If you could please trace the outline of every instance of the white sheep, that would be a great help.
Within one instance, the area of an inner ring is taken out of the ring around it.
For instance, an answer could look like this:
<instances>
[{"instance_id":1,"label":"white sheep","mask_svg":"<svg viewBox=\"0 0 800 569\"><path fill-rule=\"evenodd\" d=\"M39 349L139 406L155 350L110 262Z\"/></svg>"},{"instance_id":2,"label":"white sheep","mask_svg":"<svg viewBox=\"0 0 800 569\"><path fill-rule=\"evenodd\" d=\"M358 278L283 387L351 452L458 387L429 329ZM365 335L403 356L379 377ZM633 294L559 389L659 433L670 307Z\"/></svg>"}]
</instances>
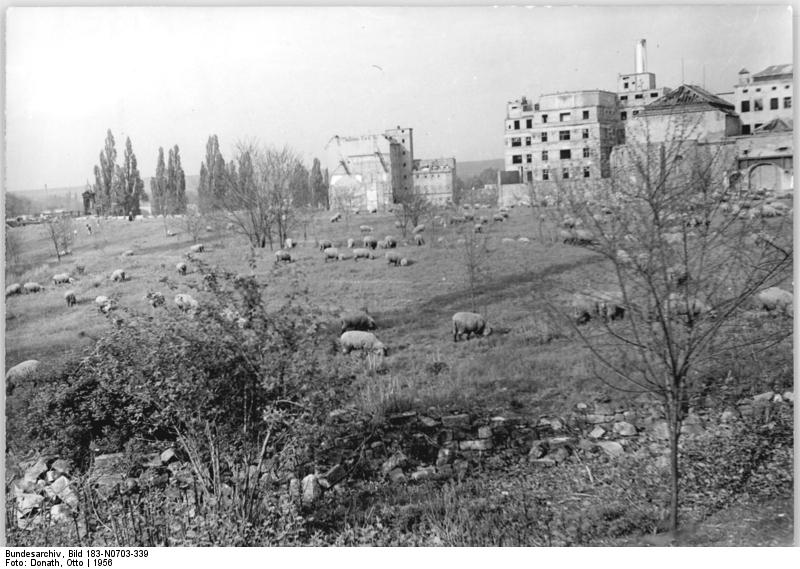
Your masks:
<instances>
[{"instance_id":1,"label":"white sheep","mask_svg":"<svg viewBox=\"0 0 800 569\"><path fill-rule=\"evenodd\" d=\"M148 292L145 298L150 304L154 310L160 306L164 306L166 302L165 298L161 292L156 291Z\"/></svg>"},{"instance_id":2,"label":"white sheep","mask_svg":"<svg viewBox=\"0 0 800 569\"><path fill-rule=\"evenodd\" d=\"M793 295L792 293L777 287L769 287L756 294L754 299L757 308L769 311L783 311L787 313L791 313L793 302Z\"/></svg>"},{"instance_id":3,"label":"white sheep","mask_svg":"<svg viewBox=\"0 0 800 569\"><path fill-rule=\"evenodd\" d=\"M180 262L175 265L177 272L181 275L185 275L187 272L187 267L186 263L182 262Z\"/></svg>"},{"instance_id":4,"label":"white sheep","mask_svg":"<svg viewBox=\"0 0 800 569\"><path fill-rule=\"evenodd\" d=\"M414 239L417 246L423 246L425 242L423 237L421 233L418 233L414 235Z\"/></svg>"},{"instance_id":5,"label":"white sheep","mask_svg":"<svg viewBox=\"0 0 800 569\"><path fill-rule=\"evenodd\" d=\"M406 257L400 259L400 266L402 266L404 267L409 265L409 261Z\"/></svg>"},{"instance_id":6,"label":"white sheep","mask_svg":"<svg viewBox=\"0 0 800 569\"><path fill-rule=\"evenodd\" d=\"M54 285L64 284L68 284L74 281L71 278L68 273L60 273L53 276L52 280Z\"/></svg>"},{"instance_id":7,"label":"white sheep","mask_svg":"<svg viewBox=\"0 0 800 569\"><path fill-rule=\"evenodd\" d=\"M348 238L347 241L347 248L351 249L354 247L355 241L353 238Z\"/></svg>"},{"instance_id":8,"label":"white sheep","mask_svg":"<svg viewBox=\"0 0 800 569\"><path fill-rule=\"evenodd\" d=\"M371 235L367 235L362 238L364 248L376 249L378 244L377 239Z\"/></svg>"},{"instance_id":9,"label":"white sheep","mask_svg":"<svg viewBox=\"0 0 800 569\"><path fill-rule=\"evenodd\" d=\"M530 241L530 239L526 237L519 237L518 240L518 242L523 243L529 243Z\"/></svg>"},{"instance_id":10,"label":"white sheep","mask_svg":"<svg viewBox=\"0 0 800 569\"><path fill-rule=\"evenodd\" d=\"M356 261L360 258L369 259L374 259L374 255L370 251L369 249L363 248L357 248L353 249L354 261Z\"/></svg>"},{"instance_id":11,"label":"white sheep","mask_svg":"<svg viewBox=\"0 0 800 569\"><path fill-rule=\"evenodd\" d=\"M394 251L390 251L385 254L385 257L390 265L399 266L402 257L399 253Z\"/></svg>"},{"instance_id":12,"label":"white sheep","mask_svg":"<svg viewBox=\"0 0 800 569\"><path fill-rule=\"evenodd\" d=\"M515 243L515 240L513 238L505 237L501 239L501 242L505 244L511 244Z\"/></svg>"},{"instance_id":13,"label":"white sheep","mask_svg":"<svg viewBox=\"0 0 800 569\"><path fill-rule=\"evenodd\" d=\"M365 352L371 352L385 356L389 353L386 345L379 341L374 333L356 330L351 330L343 333L340 338L340 343L344 354L347 354L354 350L359 350Z\"/></svg>"},{"instance_id":14,"label":"white sheep","mask_svg":"<svg viewBox=\"0 0 800 569\"><path fill-rule=\"evenodd\" d=\"M185 312L192 312L198 309L199 305L198 303L191 295L183 293L179 293L174 298L174 302L177 307L181 310Z\"/></svg>"},{"instance_id":15,"label":"white sheep","mask_svg":"<svg viewBox=\"0 0 800 569\"><path fill-rule=\"evenodd\" d=\"M707 304L698 298L678 293L671 293L664 303L665 312L670 315L686 317L688 321L707 314L712 315L714 311Z\"/></svg>"},{"instance_id":16,"label":"white sheep","mask_svg":"<svg viewBox=\"0 0 800 569\"><path fill-rule=\"evenodd\" d=\"M296 244L293 239L289 238L286 238L285 243L285 248L290 249L295 247L297 245Z\"/></svg>"},{"instance_id":17,"label":"white sheep","mask_svg":"<svg viewBox=\"0 0 800 569\"><path fill-rule=\"evenodd\" d=\"M7 372L5 377L6 381L6 391L7 395L12 395L17 383L35 374L40 366L40 362L37 360L26 360L10 368Z\"/></svg>"},{"instance_id":18,"label":"white sheep","mask_svg":"<svg viewBox=\"0 0 800 569\"><path fill-rule=\"evenodd\" d=\"M197 253L204 252L205 250L204 244L198 243L199 244L192 245L189 250L190 250L190 253Z\"/></svg>"},{"instance_id":19,"label":"white sheep","mask_svg":"<svg viewBox=\"0 0 800 569\"><path fill-rule=\"evenodd\" d=\"M371 233L373 232L373 228L370 226L365 225L361 225L359 228L361 233Z\"/></svg>"},{"instance_id":20,"label":"white sheep","mask_svg":"<svg viewBox=\"0 0 800 569\"><path fill-rule=\"evenodd\" d=\"M120 269L114 270L111 276L111 280L115 281L115 282L119 281L123 281L127 280L127 276L124 270Z\"/></svg>"},{"instance_id":21,"label":"white sheep","mask_svg":"<svg viewBox=\"0 0 800 569\"><path fill-rule=\"evenodd\" d=\"M282 250L275 251L276 263L282 262L292 262L292 258L289 252Z\"/></svg>"},{"instance_id":22,"label":"white sheep","mask_svg":"<svg viewBox=\"0 0 800 569\"><path fill-rule=\"evenodd\" d=\"M133 250L127 250L122 253L123 258L124 257L131 256L135 255Z\"/></svg>"},{"instance_id":23,"label":"white sheep","mask_svg":"<svg viewBox=\"0 0 800 569\"><path fill-rule=\"evenodd\" d=\"M338 221L342 218L341 213L337 213L332 216L331 215L330 222L333 223Z\"/></svg>"},{"instance_id":24,"label":"white sheep","mask_svg":"<svg viewBox=\"0 0 800 569\"><path fill-rule=\"evenodd\" d=\"M417 234L425 231L425 226L424 224L420 224L416 226L415 226L412 231L413 234Z\"/></svg>"},{"instance_id":25,"label":"white sheep","mask_svg":"<svg viewBox=\"0 0 800 569\"><path fill-rule=\"evenodd\" d=\"M5 293L6 297L13 295L23 294L22 293L23 290L22 287L23 286L18 283L14 283L6 287L6 291Z\"/></svg>"},{"instance_id":26,"label":"white sheep","mask_svg":"<svg viewBox=\"0 0 800 569\"><path fill-rule=\"evenodd\" d=\"M116 309L116 302L112 299L106 296L96 296L95 304L98 308L103 314L107 314L112 310Z\"/></svg>"},{"instance_id":27,"label":"white sheep","mask_svg":"<svg viewBox=\"0 0 800 569\"><path fill-rule=\"evenodd\" d=\"M69 307L73 306L77 304L77 300L75 292L73 290L69 290L64 293L64 297L67 305Z\"/></svg>"},{"instance_id":28,"label":"white sheep","mask_svg":"<svg viewBox=\"0 0 800 569\"><path fill-rule=\"evenodd\" d=\"M320 251L323 251L328 248L333 247L333 243L328 239L323 239L319 241L319 247Z\"/></svg>"},{"instance_id":29,"label":"white sheep","mask_svg":"<svg viewBox=\"0 0 800 569\"><path fill-rule=\"evenodd\" d=\"M26 294L30 293L34 293L43 291L45 289L39 283L35 282L28 282L23 285L23 289Z\"/></svg>"},{"instance_id":30,"label":"white sheep","mask_svg":"<svg viewBox=\"0 0 800 569\"><path fill-rule=\"evenodd\" d=\"M340 253L337 248L333 247L329 247L323 250L324 260L327 264L328 260L339 260Z\"/></svg>"},{"instance_id":31,"label":"white sheep","mask_svg":"<svg viewBox=\"0 0 800 569\"><path fill-rule=\"evenodd\" d=\"M492 332L492 328L487 324L485 319L480 314L469 312L457 312L452 316L453 332L453 339L456 343L461 336L466 336L467 341L471 335L478 336L489 336Z\"/></svg>"},{"instance_id":32,"label":"white sheep","mask_svg":"<svg viewBox=\"0 0 800 569\"><path fill-rule=\"evenodd\" d=\"M342 333L343 333L349 330L357 330L366 331L376 329L376 324L373 318L365 312L361 311L352 311L350 312L343 312L340 316Z\"/></svg>"}]
</instances>

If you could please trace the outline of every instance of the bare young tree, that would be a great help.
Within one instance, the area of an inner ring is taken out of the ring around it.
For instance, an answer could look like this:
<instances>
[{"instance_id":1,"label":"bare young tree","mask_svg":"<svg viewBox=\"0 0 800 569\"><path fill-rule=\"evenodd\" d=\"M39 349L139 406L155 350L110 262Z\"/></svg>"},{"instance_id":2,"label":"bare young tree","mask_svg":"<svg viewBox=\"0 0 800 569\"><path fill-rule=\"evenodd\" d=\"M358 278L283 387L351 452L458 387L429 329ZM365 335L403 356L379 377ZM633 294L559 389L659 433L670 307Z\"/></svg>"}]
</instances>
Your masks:
<instances>
[{"instance_id":1,"label":"bare young tree","mask_svg":"<svg viewBox=\"0 0 800 569\"><path fill-rule=\"evenodd\" d=\"M457 243L461 249L461 261L464 277L469 293L471 308L473 312L478 312L477 296L479 287L485 280L487 273L486 264L490 255L487 237L484 233L475 233L471 224L462 224L456 234L460 236Z\"/></svg>"},{"instance_id":2,"label":"bare young tree","mask_svg":"<svg viewBox=\"0 0 800 569\"><path fill-rule=\"evenodd\" d=\"M73 218L66 216L58 216L46 220L44 224L44 231L46 236L53 244L58 261L60 262L61 257L69 253L71 245L74 241L75 233Z\"/></svg>"},{"instance_id":3,"label":"bare young tree","mask_svg":"<svg viewBox=\"0 0 800 569\"><path fill-rule=\"evenodd\" d=\"M350 217L357 204L359 203L355 188L349 187L337 187L332 195L332 201L338 211L343 213L345 221L345 225L349 230L350 221Z\"/></svg>"},{"instance_id":4,"label":"bare young tree","mask_svg":"<svg viewBox=\"0 0 800 569\"><path fill-rule=\"evenodd\" d=\"M669 434L671 493L669 520L672 531L678 528L679 476L678 442L697 372L709 368L719 356L747 345L770 344L792 333L789 317L779 331L758 335L751 334L745 308L753 294L791 278L793 246L790 224L779 218L764 218L765 208L740 209L743 199L736 185L728 182L735 171L734 150L727 144L707 144L697 140L697 123L678 115L671 120L668 130L651 128L643 121L641 134L617 151L611 178L590 186L576 184L557 188L560 205L555 209L570 228L563 229L570 240L600 254L609 261L608 281L594 283L600 289L611 284L619 298L610 300L606 293L597 295L598 313L607 316L610 304L619 303L624 312L623 320L601 319L601 326L579 326L573 321L574 329L599 363L598 375L616 388L643 391L656 395L664 405Z\"/></svg>"},{"instance_id":5,"label":"bare young tree","mask_svg":"<svg viewBox=\"0 0 800 569\"><path fill-rule=\"evenodd\" d=\"M418 225L420 221L432 208L431 203L423 193L415 189L409 192L398 195L396 199L396 205L394 212L399 222L403 237L406 236L409 223L412 228Z\"/></svg>"}]
</instances>

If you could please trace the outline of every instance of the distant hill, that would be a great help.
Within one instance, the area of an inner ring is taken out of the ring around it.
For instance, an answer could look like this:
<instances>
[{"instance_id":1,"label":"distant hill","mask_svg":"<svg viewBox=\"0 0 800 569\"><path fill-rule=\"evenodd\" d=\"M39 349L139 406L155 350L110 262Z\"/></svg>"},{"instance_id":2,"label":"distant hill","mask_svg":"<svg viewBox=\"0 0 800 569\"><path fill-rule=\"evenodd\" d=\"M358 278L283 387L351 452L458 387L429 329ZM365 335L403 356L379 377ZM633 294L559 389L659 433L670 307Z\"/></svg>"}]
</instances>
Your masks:
<instances>
[{"instance_id":1,"label":"distant hill","mask_svg":"<svg viewBox=\"0 0 800 569\"><path fill-rule=\"evenodd\" d=\"M504 166L504 159L489 159L491 160L471 161L457 162L456 167L456 175L463 180L479 175L482 171L488 168L493 168L499 170L503 170Z\"/></svg>"}]
</instances>

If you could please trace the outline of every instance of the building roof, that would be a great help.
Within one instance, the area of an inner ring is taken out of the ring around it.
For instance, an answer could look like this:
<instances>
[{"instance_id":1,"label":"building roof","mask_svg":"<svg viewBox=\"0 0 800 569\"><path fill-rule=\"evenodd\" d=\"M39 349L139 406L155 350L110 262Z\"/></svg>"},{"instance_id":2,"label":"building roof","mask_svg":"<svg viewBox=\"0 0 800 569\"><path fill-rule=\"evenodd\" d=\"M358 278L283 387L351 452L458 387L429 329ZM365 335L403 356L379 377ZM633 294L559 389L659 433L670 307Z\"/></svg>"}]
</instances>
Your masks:
<instances>
[{"instance_id":1,"label":"building roof","mask_svg":"<svg viewBox=\"0 0 800 569\"><path fill-rule=\"evenodd\" d=\"M793 64L781 64L779 65L772 65L761 71L756 73L752 77L754 80L771 78L776 76L793 75Z\"/></svg>"},{"instance_id":2,"label":"building roof","mask_svg":"<svg viewBox=\"0 0 800 569\"><path fill-rule=\"evenodd\" d=\"M696 106L700 107L711 108L728 113L733 113L735 108L733 104L711 93L703 88L696 85L692 85L684 84L659 98L646 106L645 109L648 113L680 107Z\"/></svg>"},{"instance_id":3,"label":"building roof","mask_svg":"<svg viewBox=\"0 0 800 569\"><path fill-rule=\"evenodd\" d=\"M793 131L793 119L788 119L776 118L755 129L755 133L768 132L789 132Z\"/></svg>"}]
</instances>

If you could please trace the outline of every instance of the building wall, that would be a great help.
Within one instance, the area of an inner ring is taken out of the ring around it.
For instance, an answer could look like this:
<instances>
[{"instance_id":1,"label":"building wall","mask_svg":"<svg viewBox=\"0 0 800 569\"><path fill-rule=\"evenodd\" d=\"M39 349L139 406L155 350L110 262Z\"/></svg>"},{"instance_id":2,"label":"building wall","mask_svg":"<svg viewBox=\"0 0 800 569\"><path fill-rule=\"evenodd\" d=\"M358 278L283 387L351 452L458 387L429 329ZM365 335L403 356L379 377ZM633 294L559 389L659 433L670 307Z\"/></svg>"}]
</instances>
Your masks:
<instances>
[{"instance_id":1,"label":"building wall","mask_svg":"<svg viewBox=\"0 0 800 569\"><path fill-rule=\"evenodd\" d=\"M423 193L432 204L443 205L453 202L453 195L455 186L456 168L456 158L441 158L439 159L420 159L414 160L413 183L415 191Z\"/></svg>"},{"instance_id":2,"label":"building wall","mask_svg":"<svg viewBox=\"0 0 800 569\"><path fill-rule=\"evenodd\" d=\"M564 179L564 172L572 179L605 177L609 175L609 157L612 147L620 141L623 131L619 118L616 93L594 90L543 95L534 105L525 98L508 103L505 133L505 170L518 172L523 183L534 181L547 182Z\"/></svg>"},{"instance_id":3,"label":"building wall","mask_svg":"<svg viewBox=\"0 0 800 569\"><path fill-rule=\"evenodd\" d=\"M735 108L741 119L741 134L751 134L760 126L767 123L776 118L788 120L793 118L792 100L793 96L793 75L780 75L772 77L752 79L749 74L741 73L734 92Z\"/></svg>"},{"instance_id":4,"label":"building wall","mask_svg":"<svg viewBox=\"0 0 800 569\"><path fill-rule=\"evenodd\" d=\"M785 190L793 188L793 131L763 133L750 136L746 135L736 138L738 164L746 189L758 189L765 188L773 190Z\"/></svg>"},{"instance_id":5,"label":"building wall","mask_svg":"<svg viewBox=\"0 0 800 569\"><path fill-rule=\"evenodd\" d=\"M657 114L644 114L633 117L626 121L625 130L625 137L626 143L664 142L678 137L686 140L718 141L730 136L735 136L740 128L738 118L721 111L704 107L695 108L683 107L673 112L661 112Z\"/></svg>"},{"instance_id":6,"label":"building wall","mask_svg":"<svg viewBox=\"0 0 800 569\"><path fill-rule=\"evenodd\" d=\"M394 196L395 200L400 193L410 193L413 189L413 164L414 160L413 145L413 129L409 128L402 128L399 126L396 128L385 131L385 136L400 147L399 153L396 156L398 168L397 177L394 184Z\"/></svg>"}]
</instances>

